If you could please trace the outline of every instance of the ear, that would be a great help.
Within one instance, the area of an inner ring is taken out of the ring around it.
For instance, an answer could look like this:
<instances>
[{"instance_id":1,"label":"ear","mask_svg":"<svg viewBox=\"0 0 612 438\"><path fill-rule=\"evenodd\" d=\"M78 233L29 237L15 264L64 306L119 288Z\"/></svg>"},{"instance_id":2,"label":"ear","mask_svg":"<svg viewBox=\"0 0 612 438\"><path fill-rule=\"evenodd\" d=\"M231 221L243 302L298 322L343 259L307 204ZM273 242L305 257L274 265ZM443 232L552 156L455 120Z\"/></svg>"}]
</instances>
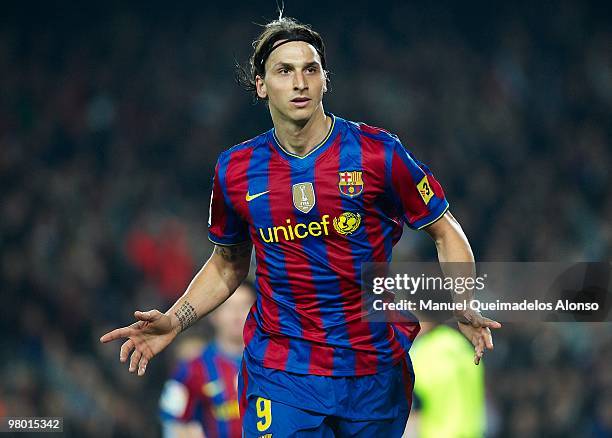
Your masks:
<instances>
[{"instance_id":1,"label":"ear","mask_svg":"<svg viewBox=\"0 0 612 438\"><path fill-rule=\"evenodd\" d=\"M327 89L328 79L328 72L325 70L323 70L323 74L324 78L323 77L324 82L323 89L323 93L325 93L329 90Z\"/></svg>"},{"instance_id":2,"label":"ear","mask_svg":"<svg viewBox=\"0 0 612 438\"><path fill-rule=\"evenodd\" d=\"M257 75L255 79L256 90L258 97L262 99L266 99L267 97L267 93L266 86L263 79L260 75Z\"/></svg>"}]
</instances>

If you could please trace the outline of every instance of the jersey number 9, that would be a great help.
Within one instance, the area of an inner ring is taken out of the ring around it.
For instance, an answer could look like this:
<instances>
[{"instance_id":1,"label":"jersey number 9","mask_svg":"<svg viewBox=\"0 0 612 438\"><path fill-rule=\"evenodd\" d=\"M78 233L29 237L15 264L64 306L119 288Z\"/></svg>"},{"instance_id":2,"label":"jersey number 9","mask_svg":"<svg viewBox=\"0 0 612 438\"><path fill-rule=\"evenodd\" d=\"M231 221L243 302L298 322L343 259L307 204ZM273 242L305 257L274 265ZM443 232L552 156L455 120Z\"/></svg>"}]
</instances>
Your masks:
<instances>
[{"instance_id":1,"label":"jersey number 9","mask_svg":"<svg viewBox=\"0 0 612 438\"><path fill-rule=\"evenodd\" d=\"M262 397L258 397L256 401L256 409L257 417L261 419L261 420L257 422L257 427L258 431L262 432L266 430L271 426L272 420L271 405L271 401Z\"/></svg>"}]
</instances>

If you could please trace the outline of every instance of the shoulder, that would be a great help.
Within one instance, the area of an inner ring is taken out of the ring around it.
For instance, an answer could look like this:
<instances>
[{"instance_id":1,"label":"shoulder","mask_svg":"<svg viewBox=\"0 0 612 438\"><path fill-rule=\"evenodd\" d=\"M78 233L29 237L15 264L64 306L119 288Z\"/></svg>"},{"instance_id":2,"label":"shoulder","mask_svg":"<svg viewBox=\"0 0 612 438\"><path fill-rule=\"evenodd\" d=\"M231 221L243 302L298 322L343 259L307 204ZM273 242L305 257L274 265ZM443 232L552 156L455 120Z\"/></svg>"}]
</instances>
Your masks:
<instances>
[{"instance_id":1,"label":"shoulder","mask_svg":"<svg viewBox=\"0 0 612 438\"><path fill-rule=\"evenodd\" d=\"M401 144L397 135L394 134L385 129L367 124L363 122L357 122L341 119L345 126L347 134L364 139L371 140L367 143L385 148L392 148L397 145Z\"/></svg>"},{"instance_id":2,"label":"shoulder","mask_svg":"<svg viewBox=\"0 0 612 438\"><path fill-rule=\"evenodd\" d=\"M188 381L201 380L205 378L206 370L206 362L205 358L209 351L210 347L207 344L201 351L201 352L194 357L180 361L177 366L174 375L174 379L177 380L186 382Z\"/></svg>"},{"instance_id":3,"label":"shoulder","mask_svg":"<svg viewBox=\"0 0 612 438\"><path fill-rule=\"evenodd\" d=\"M270 130L263 133L255 137L237 144L223 151L219 156L218 162L220 166L227 166L232 158L242 158L251 154L259 148L266 147L268 146Z\"/></svg>"}]
</instances>

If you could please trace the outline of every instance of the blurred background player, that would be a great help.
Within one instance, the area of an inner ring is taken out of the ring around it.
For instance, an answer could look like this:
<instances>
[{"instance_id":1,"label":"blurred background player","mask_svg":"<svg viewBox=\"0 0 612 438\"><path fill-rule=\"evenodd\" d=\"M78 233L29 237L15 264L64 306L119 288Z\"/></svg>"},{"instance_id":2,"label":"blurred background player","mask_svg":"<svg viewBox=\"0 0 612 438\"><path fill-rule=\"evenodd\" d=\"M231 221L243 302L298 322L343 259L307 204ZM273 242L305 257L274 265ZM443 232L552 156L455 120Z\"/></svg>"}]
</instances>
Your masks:
<instances>
[{"instance_id":1,"label":"blurred background player","mask_svg":"<svg viewBox=\"0 0 612 438\"><path fill-rule=\"evenodd\" d=\"M421 320L421 330L410 350L410 354L417 379L414 386L412 411L406 428L405 437L433 438L476 438L485 436L485 402L484 367L472 364L473 349L469 342L456 330L446 325L429 322L425 322Z\"/></svg>"},{"instance_id":2,"label":"blurred background player","mask_svg":"<svg viewBox=\"0 0 612 438\"><path fill-rule=\"evenodd\" d=\"M214 339L208 343L196 358L179 364L170 380L166 382L160 401L161 418L163 423L163 434L165 438L183 437L188 438L204 437L213 438L240 437L241 428L237 392L237 376L244 346L242 332L245 319L255 297L255 291L249 283L243 283L227 301L209 316L214 329Z\"/></svg>"}]
</instances>

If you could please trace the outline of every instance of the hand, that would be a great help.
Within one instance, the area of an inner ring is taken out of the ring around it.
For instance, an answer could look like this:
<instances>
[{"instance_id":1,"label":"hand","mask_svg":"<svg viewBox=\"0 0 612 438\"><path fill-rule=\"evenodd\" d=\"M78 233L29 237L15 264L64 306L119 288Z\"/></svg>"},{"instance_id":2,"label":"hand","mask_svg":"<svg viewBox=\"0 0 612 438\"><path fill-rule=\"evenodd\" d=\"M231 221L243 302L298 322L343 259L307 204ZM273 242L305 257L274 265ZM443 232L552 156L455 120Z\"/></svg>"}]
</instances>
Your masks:
<instances>
[{"instance_id":1,"label":"hand","mask_svg":"<svg viewBox=\"0 0 612 438\"><path fill-rule=\"evenodd\" d=\"M110 332L103 335L100 340L103 344L118 339L129 338L121 347L120 352L120 362L125 363L131 351L134 350L131 356L129 370L132 374L137 370L139 376L143 376L145 372L149 360L164 349L178 334L178 329L172 328L171 317L156 310L153 310L145 312L137 311L133 314L138 321L129 326L115 329Z\"/></svg>"},{"instance_id":2,"label":"hand","mask_svg":"<svg viewBox=\"0 0 612 438\"><path fill-rule=\"evenodd\" d=\"M458 327L461 332L473 345L475 350L474 363L478 365L486 349L493 350L494 347L492 339L491 328L496 329L501 328L501 323L482 316L479 312L471 310L462 314L458 323Z\"/></svg>"}]
</instances>

